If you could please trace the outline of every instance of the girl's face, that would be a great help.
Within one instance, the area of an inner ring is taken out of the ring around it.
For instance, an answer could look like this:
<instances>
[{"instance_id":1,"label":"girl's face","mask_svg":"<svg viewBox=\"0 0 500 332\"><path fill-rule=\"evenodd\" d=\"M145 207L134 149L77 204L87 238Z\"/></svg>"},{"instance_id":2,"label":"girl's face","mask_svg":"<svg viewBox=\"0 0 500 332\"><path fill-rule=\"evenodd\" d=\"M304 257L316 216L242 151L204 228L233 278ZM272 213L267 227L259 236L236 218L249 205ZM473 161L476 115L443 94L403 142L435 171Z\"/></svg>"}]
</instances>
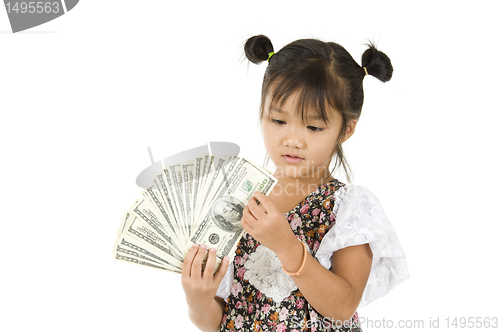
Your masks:
<instances>
[{"instance_id":1,"label":"girl's face","mask_svg":"<svg viewBox=\"0 0 500 332\"><path fill-rule=\"evenodd\" d=\"M307 110L307 119L302 119L296 112L296 101L298 93L293 94L279 107L270 103L272 93L268 93L264 107L262 123L265 148L270 158L277 167L275 175L278 179L282 178L306 180L308 182L320 183L330 177L329 167L342 125L342 116L337 110L331 109L327 124L322 119L317 117L314 109ZM356 121L351 121L347 126L344 141L348 139L354 132Z\"/></svg>"}]
</instances>

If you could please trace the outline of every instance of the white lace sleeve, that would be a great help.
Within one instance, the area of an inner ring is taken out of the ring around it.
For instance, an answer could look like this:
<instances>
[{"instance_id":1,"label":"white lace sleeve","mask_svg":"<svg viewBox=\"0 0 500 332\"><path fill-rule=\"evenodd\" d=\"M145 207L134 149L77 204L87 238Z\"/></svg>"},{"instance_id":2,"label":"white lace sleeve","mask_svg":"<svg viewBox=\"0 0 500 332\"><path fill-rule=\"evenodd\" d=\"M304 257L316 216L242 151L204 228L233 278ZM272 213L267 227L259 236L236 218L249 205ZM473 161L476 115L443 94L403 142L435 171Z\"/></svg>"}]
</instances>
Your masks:
<instances>
[{"instance_id":1,"label":"white lace sleeve","mask_svg":"<svg viewBox=\"0 0 500 332\"><path fill-rule=\"evenodd\" d=\"M366 188L357 186L346 189L342 188L337 191L334 209L336 223L325 235L316 254L321 265L330 270L331 265L331 258L334 251L351 246L369 243L373 256L372 266L369 278L362 298L359 307L364 306L378 298L385 296L392 289L409 277L405 255L394 230L384 213L381 205L377 198Z\"/></svg>"},{"instance_id":2,"label":"white lace sleeve","mask_svg":"<svg viewBox=\"0 0 500 332\"><path fill-rule=\"evenodd\" d=\"M229 296L234 277L234 265L232 261L228 266L228 269L220 284L218 289L216 293L216 296L223 298L227 303L227 299Z\"/></svg>"}]
</instances>

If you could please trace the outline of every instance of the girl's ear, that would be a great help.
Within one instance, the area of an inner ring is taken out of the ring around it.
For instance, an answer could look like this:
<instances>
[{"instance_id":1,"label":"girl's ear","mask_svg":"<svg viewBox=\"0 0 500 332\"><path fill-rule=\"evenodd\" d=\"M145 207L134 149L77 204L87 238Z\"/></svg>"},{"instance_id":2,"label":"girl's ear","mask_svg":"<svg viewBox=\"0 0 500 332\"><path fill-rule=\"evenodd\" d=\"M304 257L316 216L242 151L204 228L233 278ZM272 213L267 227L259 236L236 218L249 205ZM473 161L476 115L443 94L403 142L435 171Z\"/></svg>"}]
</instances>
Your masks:
<instances>
[{"instance_id":1,"label":"girl's ear","mask_svg":"<svg viewBox=\"0 0 500 332\"><path fill-rule=\"evenodd\" d=\"M346 126L346 129L344 137L344 142L346 141L354 134L355 128L357 124L357 120L352 120L348 122Z\"/></svg>"}]
</instances>

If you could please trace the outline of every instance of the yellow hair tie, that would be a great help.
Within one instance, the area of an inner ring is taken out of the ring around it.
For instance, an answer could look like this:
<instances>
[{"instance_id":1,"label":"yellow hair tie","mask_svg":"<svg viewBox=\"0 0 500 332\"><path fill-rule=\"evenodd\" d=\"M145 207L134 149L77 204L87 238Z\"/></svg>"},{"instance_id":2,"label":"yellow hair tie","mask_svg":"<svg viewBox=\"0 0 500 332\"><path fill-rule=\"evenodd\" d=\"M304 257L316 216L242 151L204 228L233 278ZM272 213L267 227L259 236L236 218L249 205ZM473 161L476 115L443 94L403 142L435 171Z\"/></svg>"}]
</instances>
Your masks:
<instances>
[{"instance_id":1,"label":"yellow hair tie","mask_svg":"<svg viewBox=\"0 0 500 332\"><path fill-rule=\"evenodd\" d=\"M271 57L276 53L274 52L270 52L267 60L269 62Z\"/></svg>"},{"instance_id":2,"label":"yellow hair tie","mask_svg":"<svg viewBox=\"0 0 500 332\"><path fill-rule=\"evenodd\" d=\"M368 72L366 67L361 67L364 69L365 73L365 75L368 75Z\"/></svg>"}]
</instances>

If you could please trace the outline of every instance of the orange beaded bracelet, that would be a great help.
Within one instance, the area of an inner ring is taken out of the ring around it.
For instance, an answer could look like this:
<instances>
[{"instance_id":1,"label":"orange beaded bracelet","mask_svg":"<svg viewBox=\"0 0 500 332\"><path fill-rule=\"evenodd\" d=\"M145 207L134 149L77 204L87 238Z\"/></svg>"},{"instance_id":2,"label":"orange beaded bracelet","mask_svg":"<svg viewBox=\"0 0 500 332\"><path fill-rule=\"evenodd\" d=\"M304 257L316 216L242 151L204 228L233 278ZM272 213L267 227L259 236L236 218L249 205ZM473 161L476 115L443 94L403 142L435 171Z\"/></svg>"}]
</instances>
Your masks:
<instances>
[{"instance_id":1,"label":"orange beaded bracelet","mask_svg":"<svg viewBox=\"0 0 500 332\"><path fill-rule=\"evenodd\" d=\"M291 273L286 270L282 264L282 268L284 272L291 276L298 276L299 274L302 270L304 268L307 256L307 251L306 244L303 242L299 240L302 244L304 248L304 252L302 264L298 271L294 273Z\"/></svg>"}]
</instances>

